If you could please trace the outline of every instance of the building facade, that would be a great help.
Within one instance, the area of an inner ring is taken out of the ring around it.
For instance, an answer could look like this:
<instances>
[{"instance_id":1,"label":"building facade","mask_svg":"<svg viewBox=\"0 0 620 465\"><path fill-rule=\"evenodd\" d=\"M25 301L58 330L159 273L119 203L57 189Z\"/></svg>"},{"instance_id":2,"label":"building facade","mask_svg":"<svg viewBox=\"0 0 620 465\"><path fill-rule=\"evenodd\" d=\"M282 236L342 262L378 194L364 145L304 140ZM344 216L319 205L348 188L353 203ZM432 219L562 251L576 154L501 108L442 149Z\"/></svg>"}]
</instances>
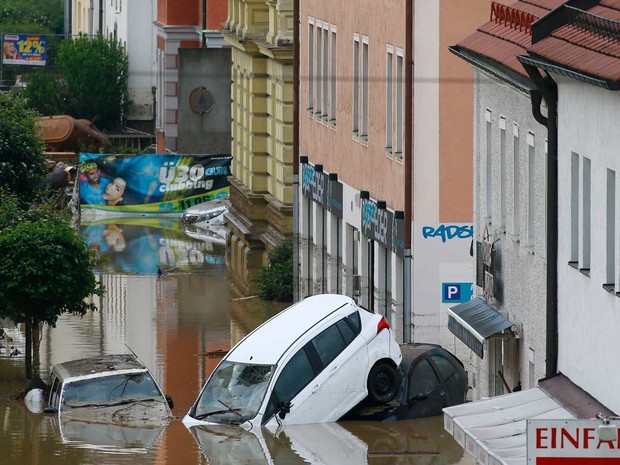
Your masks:
<instances>
[{"instance_id":1,"label":"building facade","mask_svg":"<svg viewBox=\"0 0 620 465\"><path fill-rule=\"evenodd\" d=\"M213 1L199 0L157 0L156 11L156 19L154 23L156 42L152 50L156 50L155 63L155 105L157 145L157 153L176 152L179 148L179 113L180 103L179 74L183 72L180 65L179 49L184 48L192 48L207 47L220 48L226 45L219 30L226 17L226 0Z\"/></svg>"},{"instance_id":2,"label":"building facade","mask_svg":"<svg viewBox=\"0 0 620 465\"><path fill-rule=\"evenodd\" d=\"M265 2L245 0L228 0L228 18L222 32L228 44L232 47L231 94L231 151L233 158L231 169L231 205L228 221L230 231L229 244L229 262L231 274L236 285L243 294L255 292L256 284L252 277L267 261L267 251L284 241L292 238L293 230L293 125L293 6L290 0L272 0Z\"/></svg>"},{"instance_id":3,"label":"building facade","mask_svg":"<svg viewBox=\"0 0 620 465\"><path fill-rule=\"evenodd\" d=\"M410 5L401 1L357 3L356 10L366 14L354 15L346 4L314 0L302 2L300 17L300 169L299 184L300 296L331 291L355 296L362 305L386 315L402 341L431 342L454 346L454 337L447 329L449 304L471 298L472 258L469 254L472 237L472 199L471 118L473 90L468 67L448 52L447 45L484 18L484 2L463 5L458 2L416 1ZM447 297L445 291L454 284L459 291Z\"/></svg>"}]
</instances>

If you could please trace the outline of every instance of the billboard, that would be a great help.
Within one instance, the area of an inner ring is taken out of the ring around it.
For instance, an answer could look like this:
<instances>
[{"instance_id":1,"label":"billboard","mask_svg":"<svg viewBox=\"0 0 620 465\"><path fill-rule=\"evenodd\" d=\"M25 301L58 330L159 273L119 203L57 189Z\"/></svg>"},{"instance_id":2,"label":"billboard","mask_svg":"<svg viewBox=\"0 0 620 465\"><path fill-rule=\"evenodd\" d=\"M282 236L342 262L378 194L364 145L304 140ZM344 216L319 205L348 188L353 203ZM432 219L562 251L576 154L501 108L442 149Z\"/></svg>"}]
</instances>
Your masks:
<instances>
[{"instance_id":1,"label":"billboard","mask_svg":"<svg viewBox=\"0 0 620 465\"><path fill-rule=\"evenodd\" d=\"M3 54L3 64L39 66L45 66L47 58L47 41L45 35L19 34L3 34L2 38Z\"/></svg>"},{"instance_id":2,"label":"billboard","mask_svg":"<svg viewBox=\"0 0 620 465\"><path fill-rule=\"evenodd\" d=\"M80 153L80 161L78 173L80 206L84 209L104 211L147 214L180 213L198 204L228 195L231 155L218 155L144 154L135 155Z\"/></svg>"}]
</instances>

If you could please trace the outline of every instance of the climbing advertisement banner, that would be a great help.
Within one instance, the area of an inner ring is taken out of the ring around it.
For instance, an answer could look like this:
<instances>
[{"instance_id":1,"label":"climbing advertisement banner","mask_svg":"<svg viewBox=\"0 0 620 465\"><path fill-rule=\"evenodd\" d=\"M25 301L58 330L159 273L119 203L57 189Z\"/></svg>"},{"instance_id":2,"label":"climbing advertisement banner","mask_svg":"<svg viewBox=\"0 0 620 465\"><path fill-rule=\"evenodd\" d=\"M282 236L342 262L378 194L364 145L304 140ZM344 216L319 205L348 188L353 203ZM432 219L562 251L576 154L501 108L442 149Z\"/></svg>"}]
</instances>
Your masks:
<instances>
[{"instance_id":1,"label":"climbing advertisement banner","mask_svg":"<svg viewBox=\"0 0 620 465\"><path fill-rule=\"evenodd\" d=\"M189 208L206 201L228 196L231 155L140 154L136 155L80 153L78 175L80 205L82 210L106 212L122 212L144 214L182 213Z\"/></svg>"}]
</instances>

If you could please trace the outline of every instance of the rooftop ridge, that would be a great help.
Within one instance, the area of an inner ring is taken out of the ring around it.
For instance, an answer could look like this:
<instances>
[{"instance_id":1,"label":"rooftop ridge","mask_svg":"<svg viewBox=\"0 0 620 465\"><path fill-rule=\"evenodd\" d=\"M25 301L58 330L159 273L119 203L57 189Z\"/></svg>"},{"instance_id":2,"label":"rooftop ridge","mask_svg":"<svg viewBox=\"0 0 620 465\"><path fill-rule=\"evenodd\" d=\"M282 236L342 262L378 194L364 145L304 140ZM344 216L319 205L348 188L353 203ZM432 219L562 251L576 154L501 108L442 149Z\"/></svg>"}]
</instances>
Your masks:
<instances>
[{"instance_id":1,"label":"rooftop ridge","mask_svg":"<svg viewBox=\"0 0 620 465\"><path fill-rule=\"evenodd\" d=\"M491 6L490 21L501 25L505 25L513 29L517 29L521 32L524 32L531 35L532 23L539 19L535 15L519 10L519 9L492 1Z\"/></svg>"},{"instance_id":2,"label":"rooftop ridge","mask_svg":"<svg viewBox=\"0 0 620 465\"><path fill-rule=\"evenodd\" d=\"M595 33L610 39L620 42L620 22L599 16L595 14L568 5L564 5L564 9L566 10L568 24L570 24L589 32Z\"/></svg>"}]
</instances>

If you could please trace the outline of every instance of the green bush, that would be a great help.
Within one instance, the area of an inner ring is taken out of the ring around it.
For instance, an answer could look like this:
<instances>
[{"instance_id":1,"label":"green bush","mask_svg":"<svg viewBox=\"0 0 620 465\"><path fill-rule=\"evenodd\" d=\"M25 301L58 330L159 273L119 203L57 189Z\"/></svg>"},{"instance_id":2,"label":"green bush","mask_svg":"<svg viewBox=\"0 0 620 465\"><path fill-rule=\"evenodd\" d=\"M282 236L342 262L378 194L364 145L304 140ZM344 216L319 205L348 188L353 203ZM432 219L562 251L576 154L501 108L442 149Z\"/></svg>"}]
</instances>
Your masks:
<instances>
[{"instance_id":1,"label":"green bush","mask_svg":"<svg viewBox=\"0 0 620 465\"><path fill-rule=\"evenodd\" d=\"M286 302L292 302L293 298L293 246L291 242L283 242L268 252L268 266L261 268L255 276L255 280L258 284L259 290L259 297L263 300L272 300Z\"/></svg>"}]
</instances>

